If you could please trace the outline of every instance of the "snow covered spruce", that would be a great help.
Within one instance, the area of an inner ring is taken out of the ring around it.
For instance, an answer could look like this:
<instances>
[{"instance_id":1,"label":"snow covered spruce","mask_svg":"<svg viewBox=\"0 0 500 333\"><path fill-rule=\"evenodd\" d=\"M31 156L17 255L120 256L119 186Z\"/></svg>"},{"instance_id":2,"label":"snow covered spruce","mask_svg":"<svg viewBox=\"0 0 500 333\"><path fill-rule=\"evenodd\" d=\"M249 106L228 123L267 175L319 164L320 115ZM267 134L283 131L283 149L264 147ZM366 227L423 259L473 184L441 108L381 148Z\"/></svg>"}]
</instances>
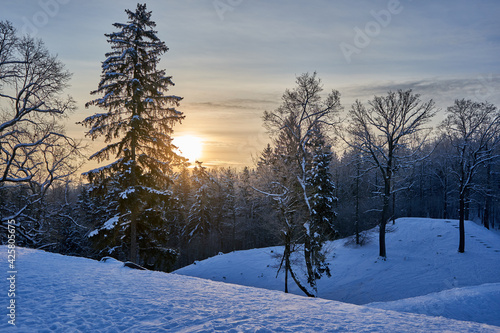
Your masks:
<instances>
[{"instance_id":1,"label":"snow covered spruce","mask_svg":"<svg viewBox=\"0 0 500 333\"><path fill-rule=\"evenodd\" d=\"M89 158L100 162L115 158L111 164L84 173L90 183L89 192L102 198L103 207L99 227L89 235L96 238L103 255L112 255L122 258L128 258L133 262L140 260L153 268L167 267L175 260L176 254L174 250L165 247L170 209L174 203L171 190L173 169L183 164L185 159L177 154L172 141L173 126L184 118L182 112L176 110L181 97L166 94L173 83L165 71L157 68L161 55L169 50L152 29L157 25L151 19L151 12L147 11L146 5L138 4L135 11L126 10L129 20L125 23L114 23L118 31L106 35L112 48L102 66L102 77L97 90L91 93L103 96L86 103L86 107L97 106L107 111L87 117L81 124L91 128L86 135L95 140L102 137L107 145Z\"/></svg>"}]
</instances>

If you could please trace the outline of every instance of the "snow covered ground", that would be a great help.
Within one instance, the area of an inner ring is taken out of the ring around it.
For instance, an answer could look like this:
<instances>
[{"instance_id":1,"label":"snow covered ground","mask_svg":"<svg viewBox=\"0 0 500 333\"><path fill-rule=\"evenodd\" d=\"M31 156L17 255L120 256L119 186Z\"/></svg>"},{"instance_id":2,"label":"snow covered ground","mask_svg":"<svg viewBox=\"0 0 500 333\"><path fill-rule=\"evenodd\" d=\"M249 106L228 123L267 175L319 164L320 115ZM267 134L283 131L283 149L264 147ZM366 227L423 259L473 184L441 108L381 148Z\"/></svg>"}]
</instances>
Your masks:
<instances>
[{"instance_id":1,"label":"snow covered ground","mask_svg":"<svg viewBox=\"0 0 500 333\"><path fill-rule=\"evenodd\" d=\"M367 304L368 306L378 308L405 312L418 313L435 316L441 316L455 319L488 323L493 325L500 326L500 283L494 283L468 287L456 288L426 295L389 302L380 302Z\"/></svg>"},{"instance_id":2,"label":"snow covered ground","mask_svg":"<svg viewBox=\"0 0 500 333\"><path fill-rule=\"evenodd\" d=\"M335 293L335 286L348 287L348 276L339 279L340 274L350 275L349 271L340 271L347 255L359 265L366 265L352 271L353 286L364 292L364 297L355 297L356 290L338 292L339 296L364 301L369 300L403 298L408 294L416 294L417 286L411 292L403 292L403 282L394 284L398 276L388 280L394 285L389 286L383 281L393 274L408 278L414 273L423 274L424 281L430 281L432 277L426 277L426 271L437 279L444 279L450 283L441 282L446 291L406 300L360 306L332 300L307 298L278 291L218 282L177 274L134 270L117 261L98 262L89 259L65 256L29 249L17 248L15 292L15 328L9 324L6 308L9 304L7 272L7 247L0 245L0 265L5 273L0 284L0 302L5 311L0 322L0 332L259 332L459 332L500 332L500 327L466 321L379 309L383 307L400 310L429 313L431 309L442 309L432 315L446 314L458 306L483 306L477 302L486 300L486 307L492 306L491 300L497 300L496 308L485 310L498 316L498 281L491 281L498 270L498 234L493 239L481 229L468 225L469 253L458 255L455 248L436 250L435 254L421 261L420 256L429 256L428 247L435 247L442 242L449 243L445 231L450 227L456 233L452 222L421 220L405 220L397 223L398 230L388 235L390 259L386 262L379 261L370 249L373 244L365 248L344 248L343 241L335 242L332 249L337 255L332 261L333 278L322 280L321 292ZM259 249L218 256L183 270L199 269L212 278L265 285L276 281L274 268L275 260L270 254L272 249ZM390 295L383 297L381 291L369 295L369 288L356 279L364 279L367 284L376 279L383 290L391 290ZM416 245L410 241L420 239L417 232L438 233L434 238ZM405 246L423 250L409 257L404 253ZM424 288L416 275L410 282L423 288L422 294L436 286ZM423 224L420 229L410 233L404 231L416 225ZM427 271L419 267L423 262L431 264ZM451 288L469 283L478 287ZM457 269L444 263L452 259ZM406 266L406 273L397 267L398 263ZM473 267L468 260L477 261ZM403 242L394 244L400 237ZM381 276L369 275L384 272ZM478 270L476 276L470 270ZM446 259L441 261L434 257Z\"/></svg>"},{"instance_id":3,"label":"snow covered ground","mask_svg":"<svg viewBox=\"0 0 500 333\"><path fill-rule=\"evenodd\" d=\"M322 278L319 282L319 297L327 299L357 304L368 304L373 307L474 321L500 326L500 235L471 222L466 222L466 253L458 254L458 220L440 220L417 218L398 219L395 226L390 225L391 232L386 235L388 259L384 261L378 259L378 240L376 230L371 233L372 240L368 245L361 247L349 245L347 240L339 240L329 244L332 278ZM279 247L235 252L214 257L180 269L176 273L249 286L279 290L284 290L284 277L282 273L276 278L277 259L272 257L283 250ZM299 295L303 293L290 281L290 292Z\"/></svg>"},{"instance_id":4,"label":"snow covered ground","mask_svg":"<svg viewBox=\"0 0 500 333\"><path fill-rule=\"evenodd\" d=\"M18 249L17 266L15 327L10 325L5 315L0 323L0 331L5 332L222 332L383 332L391 331L404 332L500 332L500 328L476 323L383 310L321 299L312 299L270 290L260 289L159 272L133 270L116 261L99 262L82 258L70 257L28 249ZM1 246L1 266L6 268L6 246ZM9 301L3 291L0 300L4 307ZM1 288L6 291L8 286L3 278Z\"/></svg>"}]
</instances>

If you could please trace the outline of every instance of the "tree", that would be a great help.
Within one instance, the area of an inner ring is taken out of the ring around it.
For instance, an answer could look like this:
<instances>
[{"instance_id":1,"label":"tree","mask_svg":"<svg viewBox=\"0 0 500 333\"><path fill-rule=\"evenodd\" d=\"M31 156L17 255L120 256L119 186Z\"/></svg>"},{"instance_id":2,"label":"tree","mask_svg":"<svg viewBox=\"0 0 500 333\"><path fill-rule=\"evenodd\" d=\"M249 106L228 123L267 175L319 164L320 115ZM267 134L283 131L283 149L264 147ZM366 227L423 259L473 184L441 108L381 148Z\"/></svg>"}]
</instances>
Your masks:
<instances>
[{"instance_id":1,"label":"tree","mask_svg":"<svg viewBox=\"0 0 500 333\"><path fill-rule=\"evenodd\" d=\"M436 186L442 188L442 198L439 198L442 204L441 213L440 218L446 219L450 218L449 201L449 196L453 183L451 180L452 176L450 174L451 161L450 154L452 147L445 134L441 134L433 143L435 147L433 157L431 161L430 171L437 182Z\"/></svg>"},{"instance_id":2,"label":"tree","mask_svg":"<svg viewBox=\"0 0 500 333\"><path fill-rule=\"evenodd\" d=\"M494 152L500 143L500 113L495 106L487 102L481 103L463 99L455 101L454 105L447 108L447 118L443 121L442 126L443 131L454 149L452 173L458 181L459 187L459 247L458 251L462 254L465 250L465 228L466 210L468 203L470 191L480 167L500 157Z\"/></svg>"},{"instance_id":3,"label":"tree","mask_svg":"<svg viewBox=\"0 0 500 333\"><path fill-rule=\"evenodd\" d=\"M188 240L188 242L193 240L197 236L201 237L202 245L202 256L206 258L209 255L208 250L208 243L210 232L215 229L214 224L215 213L214 212L213 202L212 179L206 169L201 162L196 162L196 165L193 171L192 178L193 183L194 199L189 211L188 219L183 233Z\"/></svg>"},{"instance_id":4,"label":"tree","mask_svg":"<svg viewBox=\"0 0 500 333\"><path fill-rule=\"evenodd\" d=\"M385 228L390 216L390 199L392 194L394 174L398 169L410 164L418 158L415 154L425 141L426 135L418 137L419 132L423 131L425 125L435 114L433 100L423 103L421 102L418 94L413 94L411 90L404 91L400 90L396 93L390 91L386 97L376 97L368 103L368 108L357 100L353 105L349 113L349 119L346 131L350 138L343 138L350 146L366 155L382 176L383 184L382 198L383 202L379 225L379 256L386 259Z\"/></svg>"},{"instance_id":5,"label":"tree","mask_svg":"<svg viewBox=\"0 0 500 333\"><path fill-rule=\"evenodd\" d=\"M297 87L292 90L286 90L282 98L282 105L272 112L265 111L263 118L264 123L274 140L277 171L274 178L275 187L278 192L274 192L274 197L279 203L278 207L287 226L284 230L290 230L285 236L285 256L289 255L293 245L286 242L298 242L301 238L304 242L304 255L307 272L307 281L313 291L308 291L295 275L292 268L288 267L292 277L305 294L312 297L317 291L316 280L320 278L323 272L327 272L324 254L321 249L325 237L316 237L316 231L324 228L325 223L330 227L332 212L324 210L316 210L312 200L315 195L319 195L318 185L313 178L323 173L318 168L328 169L329 163L319 151L314 151L316 144L325 149L321 143L326 137L326 131L335 124L335 118L340 110L340 94L334 90L323 99L320 94L323 90L321 82L314 74L304 73L296 79ZM334 196L330 192L327 200L334 200Z\"/></svg>"},{"instance_id":6,"label":"tree","mask_svg":"<svg viewBox=\"0 0 500 333\"><path fill-rule=\"evenodd\" d=\"M184 117L183 113L174 108L179 105L181 97L166 94L173 83L165 71L157 68L162 54L168 51L167 45L158 38L154 29L156 25L151 19L151 12L147 11L146 5L138 4L135 12L127 10L128 22L113 24L119 31L105 35L111 45L111 49L102 65L102 76L97 89L91 93L103 96L86 103L86 107L97 106L107 111L86 118L81 123L91 129L86 134L93 140L103 136L107 145L89 158L102 162L115 156L116 160L107 165L90 171L85 174L90 182L104 194L116 191L115 199L118 203L119 216L117 225L126 228L130 246L130 260L136 263L138 254L142 249L138 248L138 230L146 232L148 221L152 214L163 223L167 221L161 210L173 205L173 198L170 190L173 168L184 163L184 159L178 155L172 141L173 125L181 121ZM155 235L140 235L142 240Z\"/></svg>"},{"instance_id":7,"label":"tree","mask_svg":"<svg viewBox=\"0 0 500 333\"><path fill-rule=\"evenodd\" d=\"M310 189L309 195L311 208L311 213L309 222L307 225L307 231L305 241L306 258L310 258L310 264L307 266L308 270L308 282L317 293L316 279L320 279L325 272L327 276L331 276L330 270L326 261L324 250L322 248L325 241L333 238L335 231L335 203L337 199L335 195L335 186L330 168L332 157L331 147L326 144L322 134L318 131L312 144L312 164L307 176L307 185Z\"/></svg>"},{"instance_id":8,"label":"tree","mask_svg":"<svg viewBox=\"0 0 500 333\"><path fill-rule=\"evenodd\" d=\"M223 203L221 208L225 224L222 226L225 227L229 230L231 242L231 250L234 251L236 250L236 238L238 223L238 219L237 219L240 208L238 204L238 195L237 191L236 186L237 177L235 172L229 167L220 171L222 172L220 183L221 195Z\"/></svg>"},{"instance_id":9,"label":"tree","mask_svg":"<svg viewBox=\"0 0 500 333\"><path fill-rule=\"evenodd\" d=\"M57 57L50 54L43 42L28 36L20 38L11 24L5 21L0 21L0 191L4 198L17 192L17 202L4 203L0 208L0 219L3 223L10 219L16 219L19 237L31 246L39 245L38 235L49 228L45 215L43 201L47 192L54 184L66 182L69 177L74 174L79 166L79 144L65 134L61 121L66 114L74 110L75 106L72 98L62 96L63 91L67 88L71 75ZM33 214L43 214L38 217Z\"/></svg>"}]
</instances>

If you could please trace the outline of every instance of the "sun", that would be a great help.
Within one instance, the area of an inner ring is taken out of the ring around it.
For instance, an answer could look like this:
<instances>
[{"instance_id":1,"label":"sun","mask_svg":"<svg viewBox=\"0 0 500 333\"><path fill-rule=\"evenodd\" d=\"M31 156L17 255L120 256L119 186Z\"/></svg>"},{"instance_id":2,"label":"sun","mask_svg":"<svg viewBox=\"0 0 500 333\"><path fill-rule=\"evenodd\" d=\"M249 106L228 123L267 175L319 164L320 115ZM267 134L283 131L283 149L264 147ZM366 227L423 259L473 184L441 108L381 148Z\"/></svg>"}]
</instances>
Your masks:
<instances>
[{"instance_id":1,"label":"sun","mask_svg":"<svg viewBox=\"0 0 500 333\"><path fill-rule=\"evenodd\" d=\"M184 135L179 137L175 137L173 140L173 144L178 147L178 153L182 156L188 159L190 163L194 163L201 158L202 152L203 142L201 138L191 135Z\"/></svg>"}]
</instances>

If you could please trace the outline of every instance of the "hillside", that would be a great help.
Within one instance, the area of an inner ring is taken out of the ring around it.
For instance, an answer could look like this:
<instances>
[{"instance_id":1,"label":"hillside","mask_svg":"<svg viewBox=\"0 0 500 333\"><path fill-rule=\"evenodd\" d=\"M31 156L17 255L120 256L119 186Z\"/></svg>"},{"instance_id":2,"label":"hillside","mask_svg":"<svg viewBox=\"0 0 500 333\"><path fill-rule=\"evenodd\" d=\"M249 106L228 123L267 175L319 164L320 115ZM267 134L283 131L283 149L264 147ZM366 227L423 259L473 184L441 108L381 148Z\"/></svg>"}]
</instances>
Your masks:
<instances>
[{"instance_id":1,"label":"hillside","mask_svg":"<svg viewBox=\"0 0 500 333\"><path fill-rule=\"evenodd\" d=\"M385 332L389 331L428 332L500 332L500 328L481 324L377 309L321 299L312 299L280 292L211 281L197 278L151 271L133 270L114 260L99 262L88 259L65 256L35 250L18 248L16 262L16 326L12 328L5 317L0 322L0 331L25 332L244 332L302 332L307 331L330 332ZM0 246L0 264L7 271L7 247ZM9 303L7 292L2 292L0 302L5 305ZM4 291L8 290L7 280L2 278L0 286Z\"/></svg>"},{"instance_id":2,"label":"hillside","mask_svg":"<svg viewBox=\"0 0 500 333\"><path fill-rule=\"evenodd\" d=\"M500 325L500 320L492 309L498 309L498 299L489 296L493 287L497 296L500 289L500 239L499 235L471 222L466 222L466 253L458 253L458 222L454 220L440 220L417 218L406 218L398 220L394 226L390 225L390 232L386 235L388 259L384 261L377 258L378 251L377 234L375 229L370 232L371 242L361 248L351 244L346 238L328 244L332 278L322 278L319 282L319 297L355 304L362 304L393 301L431 294L458 288L494 284L487 288L480 288L465 302L460 306L470 306L468 313L477 313L475 318L467 317L463 319L483 321ZM180 269L176 273L249 286L278 290L283 290L284 277L281 272L276 279L276 268L279 262L273 255L282 251L281 247L275 247L237 252L216 256ZM442 297L447 294L440 294L441 302L435 311L425 311L425 307L412 306L404 307L400 304L387 308L458 318L464 311L457 308L445 310ZM303 294L291 281L289 290L295 294ZM455 305L457 297L445 301ZM484 315L479 316L478 305L484 311Z\"/></svg>"},{"instance_id":3,"label":"hillside","mask_svg":"<svg viewBox=\"0 0 500 333\"><path fill-rule=\"evenodd\" d=\"M423 314L435 316L442 316L448 318L486 323L498 326L500 326L500 316L498 311L500 310L500 283L494 283L468 287L456 288L426 295L389 302L382 302L370 303L367 306L390 310Z\"/></svg>"}]
</instances>

